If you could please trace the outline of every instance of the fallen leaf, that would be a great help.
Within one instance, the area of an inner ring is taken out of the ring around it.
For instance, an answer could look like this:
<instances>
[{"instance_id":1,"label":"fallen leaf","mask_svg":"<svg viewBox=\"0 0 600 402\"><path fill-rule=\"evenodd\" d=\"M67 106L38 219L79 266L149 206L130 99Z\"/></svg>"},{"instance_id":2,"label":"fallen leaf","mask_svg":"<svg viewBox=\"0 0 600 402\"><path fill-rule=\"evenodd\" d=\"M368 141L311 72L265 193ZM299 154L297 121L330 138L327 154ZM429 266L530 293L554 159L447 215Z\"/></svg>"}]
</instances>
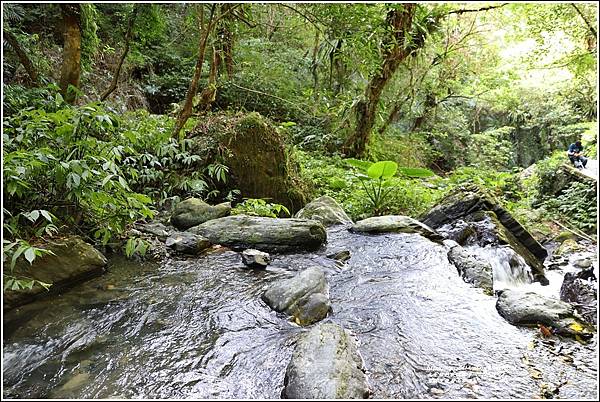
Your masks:
<instances>
[{"instance_id":1,"label":"fallen leaf","mask_svg":"<svg viewBox=\"0 0 600 402\"><path fill-rule=\"evenodd\" d=\"M529 371L530 376L535 379L540 379L542 378L542 374L539 370L532 368L530 368Z\"/></svg>"},{"instance_id":2,"label":"fallen leaf","mask_svg":"<svg viewBox=\"0 0 600 402\"><path fill-rule=\"evenodd\" d=\"M569 325L569 329L570 327L573 331L580 332L584 329L578 322L574 322Z\"/></svg>"},{"instance_id":3,"label":"fallen leaf","mask_svg":"<svg viewBox=\"0 0 600 402\"><path fill-rule=\"evenodd\" d=\"M550 328L547 327L542 324L538 324L540 331L545 338L551 337L552 336L552 332Z\"/></svg>"}]
</instances>

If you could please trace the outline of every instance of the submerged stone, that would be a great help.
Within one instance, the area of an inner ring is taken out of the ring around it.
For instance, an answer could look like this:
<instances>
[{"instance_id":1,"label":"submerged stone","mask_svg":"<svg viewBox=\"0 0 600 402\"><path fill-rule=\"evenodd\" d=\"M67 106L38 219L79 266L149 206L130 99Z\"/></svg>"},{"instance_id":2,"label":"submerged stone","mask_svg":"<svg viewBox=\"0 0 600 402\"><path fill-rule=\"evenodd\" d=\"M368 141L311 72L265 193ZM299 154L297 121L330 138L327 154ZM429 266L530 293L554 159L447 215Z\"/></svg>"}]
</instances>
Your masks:
<instances>
[{"instance_id":1,"label":"submerged stone","mask_svg":"<svg viewBox=\"0 0 600 402\"><path fill-rule=\"evenodd\" d=\"M303 271L291 278L278 281L270 285L264 293L262 297L263 301L273 309L279 312L283 312L291 316L298 325L309 325L326 317L330 309L329 294L327 282L323 271L317 267L311 267Z\"/></svg>"},{"instance_id":2,"label":"submerged stone","mask_svg":"<svg viewBox=\"0 0 600 402\"><path fill-rule=\"evenodd\" d=\"M325 229L321 223L312 220L296 219L285 219L236 215L212 220L191 228L190 232L201 235L207 238L213 243L240 249L251 248L269 252L295 251L302 250L316 250L326 241L327 237Z\"/></svg>"},{"instance_id":3,"label":"submerged stone","mask_svg":"<svg viewBox=\"0 0 600 402\"><path fill-rule=\"evenodd\" d=\"M360 399L369 397L370 391L362 359L358 351L357 344L349 332L337 324L331 323L323 323L316 326L300 337L286 371L282 396L289 399Z\"/></svg>"}]
</instances>

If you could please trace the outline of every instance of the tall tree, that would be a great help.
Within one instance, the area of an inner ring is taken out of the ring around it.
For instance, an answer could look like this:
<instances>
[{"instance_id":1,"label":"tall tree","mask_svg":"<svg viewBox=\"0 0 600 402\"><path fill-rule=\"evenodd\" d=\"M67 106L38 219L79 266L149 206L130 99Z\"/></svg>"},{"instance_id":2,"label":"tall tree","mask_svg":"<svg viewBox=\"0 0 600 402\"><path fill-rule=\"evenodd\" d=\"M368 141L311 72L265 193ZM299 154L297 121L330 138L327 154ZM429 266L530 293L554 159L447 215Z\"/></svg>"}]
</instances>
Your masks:
<instances>
[{"instance_id":1,"label":"tall tree","mask_svg":"<svg viewBox=\"0 0 600 402\"><path fill-rule=\"evenodd\" d=\"M29 77L29 83L32 85L37 85L39 82L39 76L37 70L29 57L26 52L20 44L16 36L11 32L10 28L5 27L4 31L3 29L4 37L7 42L14 51L18 57L19 61L25 69Z\"/></svg>"},{"instance_id":2,"label":"tall tree","mask_svg":"<svg viewBox=\"0 0 600 402\"><path fill-rule=\"evenodd\" d=\"M343 147L343 152L348 156L355 156L359 157L364 155L374 123L377 107L383 91L402 61L408 57L415 50L415 43L410 34L413 20L417 6L413 3L405 3L388 11L386 21L390 29L387 37L384 41L383 60L381 68L373 73L366 88L362 99L355 104L354 111L356 118L356 125L354 131L347 139Z\"/></svg>"},{"instance_id":3,"label":"tall tree","mask_svg":"<svg viewBox=\"0 0 600 402\"><path fill-rule=\"evenodd\" d=\"M81 30L81 8L79 4L60 4L63 20L63 34L64 40L62 65L59 85L63 96L66 101L70 103L74 102L76 98L76 93L68 89L71 86L79 88L81 69L81 43L82 39Z\"/></svg>"},{"instance_id":4,"label":"tall tree","mask_svg":"<svg viewBox=\"0 0 600 402\"><path fill-rule=\"evenodd\" d=\"M124 41L124 49L121 55L109 87L105 91L101 96L100 100L103 101L117 88L119 78L123 63L129 51L130 45L131 40L133 35L133 29L137 15L139 10L140 4L136 3L134 6L129 18L127 30Z\"/></svg>"}]
</instances>

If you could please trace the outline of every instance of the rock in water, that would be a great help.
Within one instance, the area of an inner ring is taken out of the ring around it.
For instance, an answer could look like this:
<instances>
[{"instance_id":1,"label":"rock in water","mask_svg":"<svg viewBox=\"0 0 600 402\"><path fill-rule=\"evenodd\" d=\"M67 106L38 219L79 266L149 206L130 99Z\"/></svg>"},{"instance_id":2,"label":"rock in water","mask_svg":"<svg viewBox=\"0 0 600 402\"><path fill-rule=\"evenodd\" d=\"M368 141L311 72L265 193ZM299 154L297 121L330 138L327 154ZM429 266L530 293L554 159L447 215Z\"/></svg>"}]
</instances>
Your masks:
<instances>
[{"instance_id":1,"label":"rock in water","mask_svg":"<svg viewBox=\"0 0 600 402\"><path fill-rule=\"evenodd\" d=\"M312 267L303 271L291 278L278 281L269 286L262 296L263 301L276 311L285 313L293 317L294 321L300 325L309 325L326 317L330 309L328 286L323 272L317 267Z\"/></svg>"},{"instance_id":2,"label":"rock in water","mask_svg":"<svg viewBox=\"0 0 600 402\"><path fill-rule=\"evenodd\" d=\"M290 399L360 399L369 397L370 391L362 360L355 341L348 331L333 323L323 323L316 326L301 336L293 353L292 358L287 368L284 382L285 386L282 397Z\"/></svg>"},{"instance_id":3,"label":"rock in water","mask_svg":"<svg viewBox=\"0 0 600 402\"><path fill-rule=\"evenodd\" d=\"M469 253L459 245L454 245L448 252L448 258L451 263L454 264L464 281L482 289L489 295L493 295L493 271L491 265L485 261L482 261L475 256Z\"/></svg>"},{"instance_id":4,"label":"rock in water","mask_svg":"<svg viewBox=\"0 0 600 402\"><path fill-rule=\"evenodd\" d=\"M178 230L185 230L194 226L201 224L210 220L220 218L229 215L232 206L227 202L212 206L201 200L196 198L190 198L179 203L175 208L171 217L171 222Z\"/></svg>"},{"instance_id":5,"label":"rock in water","mask_svg":"<svg viewBox=\"0 0 600 402\"><path fill-rule=\"evenodd\" d=\"M106 258L92 246L77 236L71 236L65 238L52 240L42 248L52 251L55 255L47 254L36 258L31 266L28 262L18 262L14 269L14 276L31 278L42 282L52 284L49 290L56 292L81 281L103 273L107 262ZM28 289L17 291L6 290L3 295L5 310L21 305L33 300L36 295L48 293L41 285L34 285L32 289Z\"/></svg>"},{"instance_id":6,"label":"rock in water","mask_svg":"<svg viewBox=\"0 0 600 402\"><path fill-rule=\"evenodd\" d=\"M351 220L342 208L334 199L328 196L321 196L308 204L295 215L296 218L309 219L319 221L325 226L329 226L339 224L347 224L352 222Z\"/></svg>"},{"instance_id":7,"label":"rock in water","mask_svg":"<svg viewBox=\"0 0 600 402\"><path fill-rule=\"evenodd\" d=\"M587 321L593 324L597 324L597 279L591 267L576 273L566 273L560 291L560 298L562 301L574 303L576 311Z\"/></svg>"},{"instance_id":8,"label":"rock in water","mask_svg":"<svg viewBox=\"0 0 600 402\"><path fill-rule=\"evenodd\" d=\"M190 232L206 237L214 244L219 244L239 249L252 248L269 252L278 252L308 250L316 250L326 241L327 237L326 231L322 224L316 221L300 219L285 219L236 215L212 220L191 228Z\"/></svg>"},{"instance_id":9,"label":"rock in water","mask_svg":"<svg viewBox=\"0 0 600 402\"><path fill-rule=\"evenodd\" d=\"M211 242L207 239L201 236L187 232L179 232L174 234L167 238L165 244L172 249L176 250L175 251L187 254L195 254L211 246Z\"/></svg>"},{"instance_id":10,"label":"rock in water","mask_svg":"<svg viewBox=\"0 0 600 402\"><path fill-rule=\"evenodd\" d=\"M161 223L159 222L151 222L149 223L145 223L137 224L133 227L141 232L155 237L164 242L169 236L172 229L170 229Z\"/></svg>"},{"instance_id":11,"label":"rock in water","mask_svg":"<svg viewBox=\"0 0 600 402\"><path fill-rule=\"evenodd\" d=\"M591 337L592 333L590 328L576 316L572 305L556 299L548 298L532 292L525 292L507 289L501 291L496 303L496 308L500 315L513 325L526 326L533 326L540 324L553 328L557 334L570 336L574 336L578 335L585 338Z\"/></svg>"},{"instance_id":12,"label":"rock in water","mask_svg":"<svg viewBox=\"0 0 600 402\"><path fill-rule=\"evenodd\" d=\"M241 254L242 258L242 262L246 265L250 267L257 268L266 268L270 261L270 257L268 253L262 252L258 250L252 249L246 249Z\"/></svg>"},{"instance_id":13,"label":"rock in water","mask_svg":"<svg viewBox=\"0 0 600 402\"><path fill-rule=\"evenodd\" d=\"M464 219L470 224L475 226L477 232L477 226L487 226L490 218L495 228L493 233L489 233L492 237L486 240L487 243L494 243L507 244L523 257L532 270L535 279L542 284L549 284L544 274L543 262L547 255L547 250L543 247L503 208L499 205L498 201L481 189L473 186L460 189L441 200L437 205L424 215L419 218L424 224L437 229L449 223L451 224L460 219ZM445 231L449 231L446 226Z\"/></svg>"},{"instance_id":14,"label":"rock in water","mask_svg":"<svg viewBox=\"0 0 600 402\"><path fill-rule=\"evenodd\" d=\"M351 231L377 234L382 233L417 233L429 239L440 243L444 239L439 234L429 227L422 223L414 219L407 216L395 215L388 215L386 216L382 216L367 218L356 223L352 226Z\"/></svg>"}]
</instances>

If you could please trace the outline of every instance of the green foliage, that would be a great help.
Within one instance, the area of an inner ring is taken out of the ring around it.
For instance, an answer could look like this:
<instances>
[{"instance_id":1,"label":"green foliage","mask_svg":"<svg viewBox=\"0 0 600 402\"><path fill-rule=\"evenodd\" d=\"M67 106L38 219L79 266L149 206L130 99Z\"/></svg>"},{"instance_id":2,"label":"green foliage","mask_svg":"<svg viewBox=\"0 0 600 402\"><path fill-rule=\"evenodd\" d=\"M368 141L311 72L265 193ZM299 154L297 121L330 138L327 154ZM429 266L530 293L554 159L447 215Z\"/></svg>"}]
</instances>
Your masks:
<instances>
[{"instance_id":1,"label":"green foliage","mask_svg":"<svg viewBox=\"0 0 600 402\"><path fill-rule=\"evenodd\" d=\"M124 246L124 252L127 257L131 258L136 255L143 257L149 249L150 245L148 242L139 238L133 237L128 239Z\"/></svg>"},{"instance_id":2,"label":"green foliage","mask_svg":"<svg viewBox=\"0 0 600 402\"><path fill-rule=\"evenodd\" d=\"M274 203L269 203L263 199L257 199L247 198L232 209L231 214L234 215L242 214L254 216L271 217L273 218L290 216L290 212L285 206Z\"/></svg>"},{"instance_id":3,"label":"green foliage","mask_svg":"<svg viewBox=\"0 0 600 402\"><path fill-rule=\"evenodd\" d=\"M512 158L513 145L509 140L514 131L514 127L503 127L496 129L492 129L472 135L469 146L467 149L468 160L470 165L479 168L494 170L505 170L514 165Z\"/></svg>"},{"instance_id":4,"label":"green foliage","mask_svg":"<svg viewBox=\"0 0 600 402\"><path fill-rule=\"evenodd\" d=\"M544 206L550 215L555 219L564 221L583 231L591 234L596 232L597 224L597 198L595 189L584 183L574 182L557 197L548 199L544 202Z\"/></svg>"},{"instance_id":5,"label":"green foliage","mask_svg":"<svg viewBox=\"0 0 600 402\"><path fill-rule=\"evenodd\" d=\"M81 38L81 56L82 66L88 70L91 66L92 61L99 47L100 41L97 35L97 26L96 22L98 15L95 5L88 3L80 4L81 14L80 20Z\"/></svg>"}]
</instances>

